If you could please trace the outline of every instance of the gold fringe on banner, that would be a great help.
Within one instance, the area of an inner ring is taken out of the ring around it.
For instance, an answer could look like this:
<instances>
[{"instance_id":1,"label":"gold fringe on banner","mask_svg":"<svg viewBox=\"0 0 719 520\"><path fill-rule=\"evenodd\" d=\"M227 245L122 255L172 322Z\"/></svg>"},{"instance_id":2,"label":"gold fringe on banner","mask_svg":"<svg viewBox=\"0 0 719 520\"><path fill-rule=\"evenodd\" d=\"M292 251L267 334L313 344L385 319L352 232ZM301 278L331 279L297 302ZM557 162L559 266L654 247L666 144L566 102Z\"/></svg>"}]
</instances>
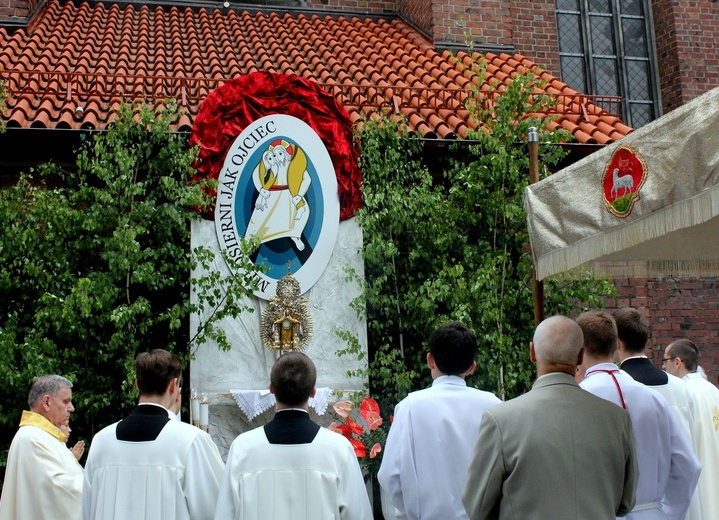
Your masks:
<instances>
[{"instance_id":1,"label":"gold fringe on banner","mask_svg":"<svg viewBox=\"0 0 719 520\"><path fill-rule=\"evenodd\" d=\"M549 277L558 280L583 280L591 278L632 278L647 279L719 277L719 260L674 260L670 261L592 261L577 267L556 274Z\"/></svg>"},{"instance_id":2,"label":"gold fringe on banner","mask_svg":"<svg viewBox=\"0 0 719 520\"><path fill-rule=\"evenodd\" d=\"M719 216L719 186L714 186L697 195L664 207L641 219L603 233L593 235L562 248L550 252L536 259L537 278L541 279L568 270L591 261L593 269L615 275L645 272L647 276L719 276L719 260L703 259L654 259L643 262L644 266L639 269L637 265L620 267L616 265L608 271L601 267L602 257L634 247L649 240L661 237L670 233L701 224ZM705 236L706 243L719 241L719 235ZM701 255L701 248L707 244L697 243L695 252ZM613 258L619 258L622 256L618 253ZM680 251L681 255L691 252Z\"/></svg>"}]
</instances>

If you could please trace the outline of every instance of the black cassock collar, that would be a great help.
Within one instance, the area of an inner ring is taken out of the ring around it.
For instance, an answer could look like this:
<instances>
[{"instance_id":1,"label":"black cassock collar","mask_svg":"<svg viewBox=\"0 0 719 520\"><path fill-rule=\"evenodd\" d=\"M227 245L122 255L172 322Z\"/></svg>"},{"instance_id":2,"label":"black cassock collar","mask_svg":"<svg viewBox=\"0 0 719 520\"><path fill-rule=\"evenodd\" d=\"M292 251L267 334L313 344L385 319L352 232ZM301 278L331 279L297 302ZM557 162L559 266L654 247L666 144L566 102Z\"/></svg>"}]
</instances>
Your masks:
<instances>
[{"instance_id":1,"label":"black cassock collar","mask_svg":"<svg viewBox=\"0 0 719 520\"><path fill-rule=\"evenodd\" d=\"M310 418L308 413L303 410L285 410L276 412L274 419L264 427L264 432L270 444L307 444L312 442L318 433L320 426L313 422Z\"/></svg>"}]
</instances>

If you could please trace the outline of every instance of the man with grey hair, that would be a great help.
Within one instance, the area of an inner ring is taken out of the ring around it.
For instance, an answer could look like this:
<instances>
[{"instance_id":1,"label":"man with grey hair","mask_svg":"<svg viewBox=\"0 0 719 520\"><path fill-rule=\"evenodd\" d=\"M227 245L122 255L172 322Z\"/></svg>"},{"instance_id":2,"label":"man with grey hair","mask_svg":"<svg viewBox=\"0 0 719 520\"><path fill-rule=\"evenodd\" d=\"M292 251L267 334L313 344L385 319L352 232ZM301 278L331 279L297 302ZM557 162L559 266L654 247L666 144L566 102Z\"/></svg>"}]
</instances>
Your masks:
<instances>
[{"instance_id":1,"label":"man with grey hair","mask_svg":"<svg viewBox=\"0 0 719 520\"><path fill-rule=\"evenodd\" d=\"M535 363L538 377L530 392L485 411L481 421L479 436L463 494L463 501L470 519L529 520L575 520L580 517L595 520L610 520L628 513L634 505L637 474L633 436L629 416L624 410L581 389L574 379L577 365L581 363L583 354L583 337L581 329L573 320L563 316L553 316L540 323L529 346L531 360Z\"/></svg>"},{"instance_id":2,"label":"man with grey hair","mask_svg":"<svg viewBox=\"0 0 719 520\"><path fill-rule=\"evenodd\" d=\"M80 519L83 482L83 469L65 444L68 436L60 429L69 426L70 414L75 410L72 401L72 382L58 375L44 375L34 381L29 392L28 401L30 411L23 411L19 429L10 445L0 504L0 520L28 519L37 520L60 518L70 520Z\"/></svg>"}]
</instances>

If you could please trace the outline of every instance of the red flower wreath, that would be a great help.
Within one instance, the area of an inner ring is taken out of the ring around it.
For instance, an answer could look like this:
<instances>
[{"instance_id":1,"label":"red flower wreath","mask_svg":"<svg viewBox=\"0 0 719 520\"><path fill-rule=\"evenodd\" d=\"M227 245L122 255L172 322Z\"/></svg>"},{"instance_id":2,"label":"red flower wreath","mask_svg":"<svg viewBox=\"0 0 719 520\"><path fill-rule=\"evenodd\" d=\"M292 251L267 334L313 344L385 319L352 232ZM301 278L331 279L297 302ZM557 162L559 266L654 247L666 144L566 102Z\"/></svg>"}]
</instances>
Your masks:
<instances>
[{"instance_id":1,"label":"red flower wreath","mask_svg":"<svg viewBox=\"0 0 719 520\"><path fill-rule=\"evenodd\" d=\"M298 118L313 128L325 145L334 165L340 202L340 220L350 219L361 205L361 172L358 165L359 151L354 144L352 124L348 114L335 98L316 83L301 77L263 71L240 76L226 83L208 95L200 107L194 123L190 141L191 146L199 145L199 154L195 166L197 171L196 180L205 178L218 179L227 153L234 140L247 125L264 116L275 114L286 114ZM214 212L207 216L213 218Z\"/></svg>"}]
</instances>

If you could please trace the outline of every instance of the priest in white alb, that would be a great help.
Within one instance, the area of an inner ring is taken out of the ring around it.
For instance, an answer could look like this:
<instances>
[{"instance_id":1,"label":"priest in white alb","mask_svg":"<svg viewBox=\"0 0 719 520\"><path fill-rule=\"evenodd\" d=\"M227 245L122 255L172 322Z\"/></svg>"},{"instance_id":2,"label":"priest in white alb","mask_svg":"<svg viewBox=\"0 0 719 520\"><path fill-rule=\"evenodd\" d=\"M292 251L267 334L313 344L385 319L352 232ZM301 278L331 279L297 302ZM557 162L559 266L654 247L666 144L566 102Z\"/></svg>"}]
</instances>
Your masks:
<instances>
[{"instance_id":1,"label":"priest in white alb","mask_svg":"<svg viewBox=\"0 0 719 520\"><path fill-rule=\"evenodd\" d=\"M704 520L719 519L719 390L712 384L696 372L699 360L699 351L693 342L687 339L678 339L668 345L665 351L663 362L663 367L668 373L682 378L686 383L694 400L695 430L697 454L703 468L699 483L699 488Z\"/></svg>"},{"instance_id":2,"label":"priest in white alb","mask_svg":"<svg viewBox=\"0 0 719 520\"><path fill-rule=\"evenodd\" d=\"M0 502L0 520L43 520L48 519L79 520L81 513L81 500L83 480L83 470L73 454L65 444L67 437L60 429L69 425L70 414L74 411L70 381L58 375L44 375L33 381L28 397L29 411L23 411L19 429L10 446Z\"/></svg>"},{"instance_id":3,"label":"priest in white alb","mask_svg":"<svg viewBox=\"0 0 719 520\"><path fill-rule=\"evenodd\" d=\"M182 365L178 356L161 348L139 354L135 360L139 403L133 413L124 419L101 430L93 439L85 469L82 514L83 520L209 520L213 518L224 465L217 448L207 433L191 425L171 419L169 410L177 400L182 380Z\"/></svg>"},{"instance_id":4,"label":"priest in white alb","mask_svg":"<svg viewBox=\"0 0 719 520\"><path fill-rule=\"evenodd\" d=\"M610 314L604 311L591 311L582 314L576 320L584 335L584 358L582 364L584 378L580 383L581 387L593 394L614 403L627 411L632 423L639 474L636 491L636 504L626 518L630 520L684 520L699 479L701 466L690 445L681 431L665 399L657 392L634 380L613 363L618 338L616 325Z\"/></svg>"},{"instance_id":5,"label":"priest in white alb","mask_svg":"<svg viewBox=\"0 0 719 520\"><path fill-rule=\"evenodd\" d=\"M461 322L451 322L442 325L430 336L427 363L433 379L432 387L411 393L395 407L394 418L386 442L381 466L378 472L378 480L397 518L412 520L464 520L468 518L461 497L467 478L469 465L479 436L479 427L483 413L501 402L494 394L466 386L465 378L476 369L477 340L475 334Z\"/></svg>"},{"instance_id":6,"label":"priest in white alb","mask_svg":"<svg viewBox=\"0 0 719 520\"><path fill-rule=\"evenodd\" d=\"M681 430L697 456L696 443L694 409L694 402L687 384L679 378L672 375L654 365L645 353L649 335L649 322L638 309L626 307L615 310L612 314L617 326L618 334L617 358L620 364L620 369L629 374L634 380L647 386L661 394L666 400ZM697 487L685 520L703 520L699 487Z\"/></svg>"},{"instance_id":7,"label":"priest in white alb","mask_svg":"<svg viewBox=\"0 0 719 520\"><path fill-rule=\"evenodd\" d=\"M281 355L272 368L270 388L276 399L275 418L265 426L241 434L233 441L228 456L214 520L313 520L326 519L349 520L372 520L373 516L365 483L353 447L346 438L313 422L309 416L308 401L315 393L316 369L311 359L301 352L293 351Z\"/></svg>"}]
</instances>

